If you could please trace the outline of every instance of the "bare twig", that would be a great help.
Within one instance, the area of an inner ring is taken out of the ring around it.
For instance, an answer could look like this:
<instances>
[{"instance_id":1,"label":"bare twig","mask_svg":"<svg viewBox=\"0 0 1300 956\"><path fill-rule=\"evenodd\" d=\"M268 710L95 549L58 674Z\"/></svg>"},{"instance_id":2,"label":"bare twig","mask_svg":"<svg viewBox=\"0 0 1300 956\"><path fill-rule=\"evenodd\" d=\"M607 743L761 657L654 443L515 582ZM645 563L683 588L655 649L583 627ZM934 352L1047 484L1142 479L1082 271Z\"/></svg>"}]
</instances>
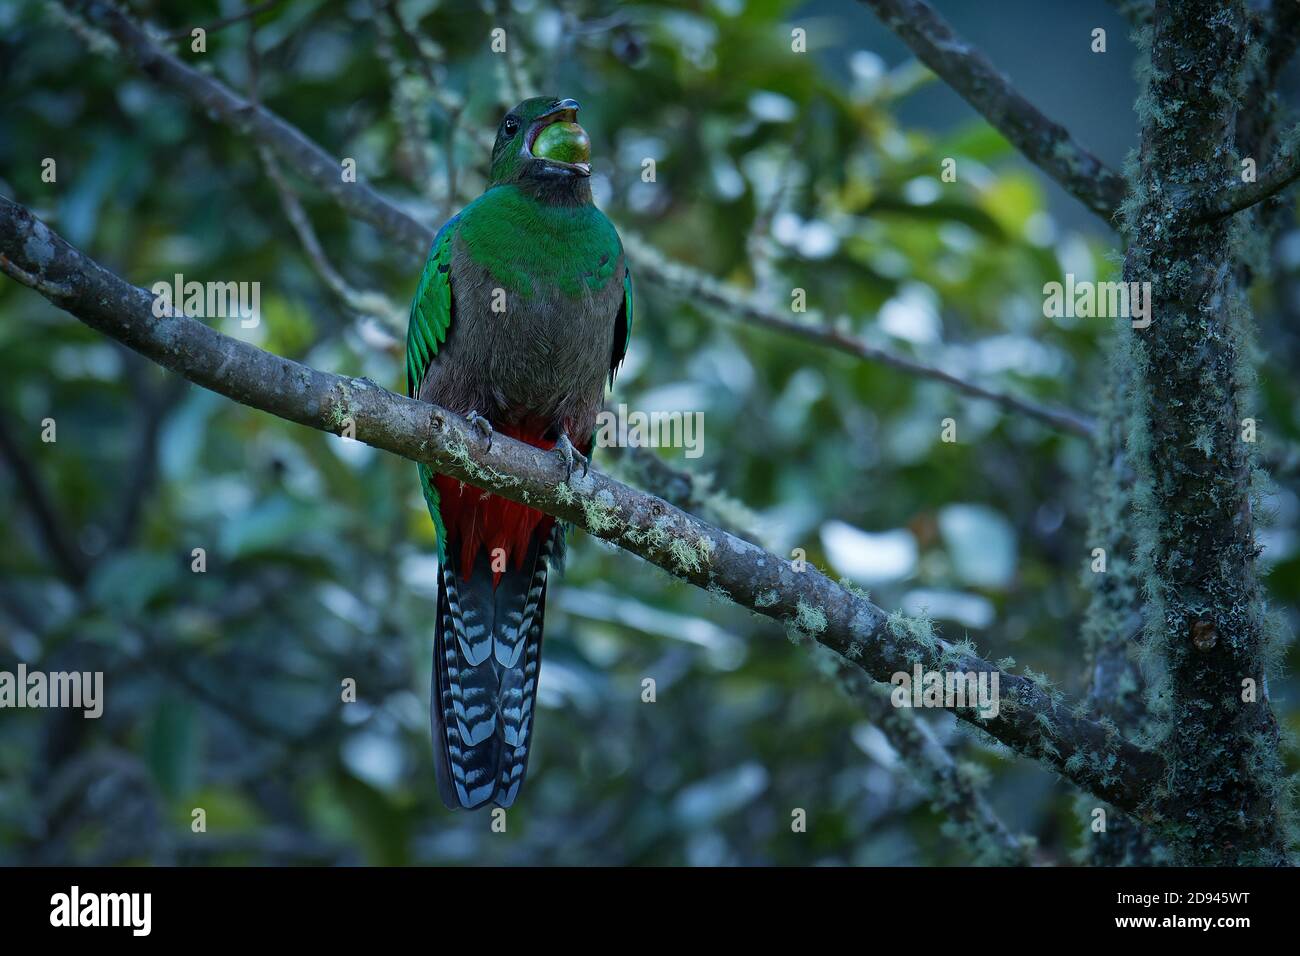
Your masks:
<instances>
[{"instance_id":1,"label":"bare twig","mask_svg":"<svg viewBox=\"0 0 1300 956\"><path fill-rule=\"evenodd\" d=\"M116 509L118 518L111 545L116 551L130 544L138 531L145 502L157 481L159 440L162 426L185 392L188 384L184 379L170 378L156 387L149 387L142 381L137 388L136 402L139 412L137 444L129 476L123 483L120 502ZM128 356L139 362L139 357L127 351Z\"/></svg>"},{"instance_id":2,"label":"bare twig","mask_svg":"<svg viewBox=\"0 0 1300 956\"><path fill-rule=\"evenodd\" d=\"M45 546L69 582L76 588L85 582L87 570L86 563L64 526L56 507L34 467L23 453L17 440L10 432L4 416L0 416L0 457L5 460L17 483L19 491L26 501ZM4 269L6 264L4 258L0 255L0 269Z\"/></svg>"},{"instance_id":3,"label":"bare twig","mask_svg":"<svg viewBox=\"0 0 1300 956\"><path fill-rule=\"evenodd\" d=\"M427 76L414 73L398 54L394 41L400 33L390 9L382 12L377 2L372 4L376 30L376 52L385 65L389 76L390 101L401 132L402 147L413 167L409 172L414 185L422 194L431 195L434 159L430 141L429 107L433 85Z\"/></svg>"},{"instance_id":4,"label":"bare twig","mask_svg":"<svg viewBox=\"0 0 1300 956\"><path fill-rule=\"evenodd\" d=\"M405 313L384 294L374 290L358 290L348 283L330 262L298 197L286 180L270 150L260 145L258 151L265 170L277 192L285 215L297 235L309 262L323 282L348 309L361 316L375 318L393 338L394 343L400 345L400 336L404 333Z\"/></svg>"},{"instance_id":5,"label":"bare twig","mask_svg":"<svg viewBox=\"0 0 1300 956\"><path fill-rule=\"evenodd\" d=\"M502 105L508 109L523 100L536 94L524 62L519 41L521 32L514 29L513 17L508 4L502 0L485 0L484 5L500 28L506 32L504 53L500 57L503 76Z\"/></svg>"},{"instance_id":6,"label":"bare twig","mask_svg":"<svg viewBox=\"0 0 1300 956\"><path fill-rule=\"evenodd\" d=\"M444 67L442 49L421 34L401 5L392 0L385 4L385 13L397 35L405 41L427 85L427 92L430 98L441 107L446 117L444 136L445 187L441 208L441 219L445 220L451 217L458 194L458 166L456 156L457 139L465 107L464 99L446 90L440 81L440 72ZM477 135L476 140L487 152L491 147L491 135Z\"/></svg>"},{"instance_id":7,"label":"bare twig","mask_svg":"<svg viewBox=\"0 0 1300 956\"><path fill-rule=\"evenodd\" d=\"M443 49L419 29L418 24L409 18L409 14L396 0L389 0L386 11L408 46L429 86L429 95L446 113L450 127L457 125L466 107L465 99L458 93L446 87L441 80L445 69ZM493 131L475 127L466 131L485 152L490 152L494 139ZM456 191L449 186L449 193L454 196Z\"/></svg>"},{"instance_id":8,"label":"bare twig","mask_svg":"<svg viewBox=\"0 0 1300 956\"><path fill-rule=\"evenodd\" d=\"M898 35L926 65L930 67L1026 157L1102 218L1110 222L1127 189L1123 178L1078 144L1065 128L1051 120L1024 98L982 53L962 38L924 0L859 0L873 9L883 22Z\"/></svg>"},{"instance_id":9,"label":"bare twig","mask_svg":"<svg viewBox=\"0 0 1300 956\"><path fill-rule=\"evenodd\" d=\"M791 179L794 174L794 145L783 146L783 154L779 163L771 193L757 211L746 238L746 250L749 256L757 290L764 294L771 294L775 279L774 252L776 244L771 235L773 222L787 201Z\"/></svg>"},{"instance_id":10,"label":"bare twig","mask_svg":"<svg viewBox=\"0 0 1300 956\"><path fill-rule=\"evenodd\" d=\"M166 40L181 40L191 38L193 29L202 29L208 34L219 31L227 27L253 18L277 5L281 0L266 0L238 13L199 25L176 30L164 35Z\"/></svg>"}]
</instances>

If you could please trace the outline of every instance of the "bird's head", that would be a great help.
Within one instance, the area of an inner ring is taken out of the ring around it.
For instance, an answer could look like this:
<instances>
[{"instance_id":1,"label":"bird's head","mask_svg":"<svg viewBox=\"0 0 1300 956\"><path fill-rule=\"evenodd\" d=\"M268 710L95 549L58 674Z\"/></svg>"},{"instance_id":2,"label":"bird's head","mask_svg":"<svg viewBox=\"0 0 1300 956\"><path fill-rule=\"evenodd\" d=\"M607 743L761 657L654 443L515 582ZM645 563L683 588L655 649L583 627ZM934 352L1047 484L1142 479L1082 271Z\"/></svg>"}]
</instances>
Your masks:
<instances>
[{"instance_id":1,"label":"bird's head","mask_svg":"<svg viewBox=\"0 0 1300 956\"><path fill-rule=\"evenodd\" d=\"M513 183L547 190L583 192L589 195L590 159L590 141L585 131L576 121L579 104L572 99L545 96L526 99L508 112L499 126L493 151L491 169L491 185Z\"/></svg>"}]
</instances>

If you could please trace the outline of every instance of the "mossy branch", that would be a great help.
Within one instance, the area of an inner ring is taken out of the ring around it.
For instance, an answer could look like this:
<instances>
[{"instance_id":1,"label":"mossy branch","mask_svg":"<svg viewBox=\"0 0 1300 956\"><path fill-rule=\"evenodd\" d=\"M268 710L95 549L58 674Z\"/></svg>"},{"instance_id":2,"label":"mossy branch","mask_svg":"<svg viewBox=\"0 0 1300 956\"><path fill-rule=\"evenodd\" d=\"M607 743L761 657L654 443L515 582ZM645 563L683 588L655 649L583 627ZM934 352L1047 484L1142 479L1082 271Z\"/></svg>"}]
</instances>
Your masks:
<instances>
[{"instance_id":1,"label":"mossy branch","mask_svg":"<svg viewBox=\"0 0 1300 956\"><path fill-rule=\"evenodd\" d=\"M994 865L1021 866L1033 864L1031 840L1011 832L986 799L980 786L967 774L925 721L908 709L891 706L887 686L873 681L845 658L822 651L846 690L863 706L866 715L899 754L906 769L927 793L935 808L949 817L943 830L969 848L978 862ZM637 483L682 509L691 511L738 537L758 544L763 540L754 527L758 519L741 504L711 489L709 477L677 469L648 449L634 447L614 450L623 469L636 477ZM824 620L818 620L816 610L801 604L796 608L796 620L789 625L795 635L814 634L826 626Z\"/></svg>"},{"instance_id":2,"label":"mossy branch","mask_svg":"<svg viewBox=\"0 0 1300 956\"><path fill-rule=\"evenodd\" d=\"M213 117L267 149L334 200L353 217L370 224L395 241L415 260L426 255L435 233L358 177L356 182L342 182L340 162L294 126L259 103L248 101L215 79L188 66L155 44L144 30L114 6L97 0L62 0L70 11L111 36L125 53L155 80L181 93ZM974 382L956 374L847 334L811 314L796 322L787 308L762 300L745 290L717 280L702 271L671 261L647 243L625 235L625 245L637 276L656 282L674 294L691 296L704 303L715 305L756 326L827 347L856 358L943 383L967 395L989 401L1044 422L1057 429L1084 436L1092 435L1093 422L1086 416L1068 408L1047 405Z\"/></svg>"},{"instance_id":3,"label":"mossy branch","mask_svg":"<svg viewBox=\"0 0 1300 956\"><path fill-rule=\"evenodd\" d=\"M943 829L966 845L979 865L1027 866L1033 863L1033 840L1010 831L984 797L981 787L968 768L959 764L935 735L926 721L909 709L893 707L887 685L870 682L860 671L840 659L837 670L856 698L863 703L866 714L898 753L909 773L916 778L936 809L948 817Z\"/></svg>"},{"instance_id":4,"label":"mossy branch","mask_svg":"<svg viewBox=\"0 0 1300 956\"><path fill-rule=\"evenodd\" d=\"M1197 222L1214 222L1250 208L1271 197L1280 193L1300 178L1300 128L1296 128L1284 135L1276 154L1262 175L1252 182L1241 182L1213 194L1193 217Z\"/></svg>"},{"instance_id":5,"label":"mossy branch","mask_svg":"<svg viewBox=\"0 0 1300 956\"><path fill-rule=\"evenodd\" d=\"M932 670L997 675L1003 704L997 715L983 719L974 708L955 708L956 715L1020 753L1041 760L1083 788L1121 808L1141 814L1145 799L1165 772L1162 758L1125 740L1104 725L1078 715L1043 681L1002 671L977 656L968 644L952 645L923 628L914 628L812 568L801 568L640 490L622 484L597 471L569 477L559 456L498 434L488 450L468 422L455 413L389 392L371 381L315 370L220 333L197 320L176 314L154 315L153 297L83 255L20 205L0 197L0 270L97 330L193 382L243 404L322 431L352 430L356 439L561 518L659 566L673 576L786 625L803 628L809 636L882 681L919 663Z\"/></svg>"}]
</instances>

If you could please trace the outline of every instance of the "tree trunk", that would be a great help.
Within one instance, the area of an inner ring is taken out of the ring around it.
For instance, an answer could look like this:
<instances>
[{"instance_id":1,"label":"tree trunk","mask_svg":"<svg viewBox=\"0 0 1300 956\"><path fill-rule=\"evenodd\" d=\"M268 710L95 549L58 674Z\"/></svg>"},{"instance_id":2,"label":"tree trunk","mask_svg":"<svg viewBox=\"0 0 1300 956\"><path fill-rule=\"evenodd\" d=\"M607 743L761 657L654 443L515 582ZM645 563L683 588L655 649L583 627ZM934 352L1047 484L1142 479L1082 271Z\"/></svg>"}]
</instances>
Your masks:
<instances>
[{"instance_id":1,"label":"tree trunk","mask_svg":"<svg viewBox=\"0 0 1300 956\"><path fill-rule=\"evenodd\" d=\"M1151 324L1128 332L1134 374L1134 425L1128 448L1136 473L1137 577L1146 594L1144 641L1157 675L1148 694L1169 772L1153 797L1160 828L1180 864L1277 864L1285 862L1285 838L1279 812L1281 780L1277 728L1266 690L1266 614L1258 583L1252 513L1252 447L1242 440L1243 419L1248 418L1250 372L1246 362L1249 310L1233 279L1234 237L1226 223L1197 222L1196 210L1212 191L1236 177L1235 131L1246 76L1249 37L1241 0L1158 0L1150 36L1151 67L1139 106L1142 131L1140 166L1126 213L1131 244L1125 259L1125 280L1152 283Z\"/></svg>"}]
</instances>

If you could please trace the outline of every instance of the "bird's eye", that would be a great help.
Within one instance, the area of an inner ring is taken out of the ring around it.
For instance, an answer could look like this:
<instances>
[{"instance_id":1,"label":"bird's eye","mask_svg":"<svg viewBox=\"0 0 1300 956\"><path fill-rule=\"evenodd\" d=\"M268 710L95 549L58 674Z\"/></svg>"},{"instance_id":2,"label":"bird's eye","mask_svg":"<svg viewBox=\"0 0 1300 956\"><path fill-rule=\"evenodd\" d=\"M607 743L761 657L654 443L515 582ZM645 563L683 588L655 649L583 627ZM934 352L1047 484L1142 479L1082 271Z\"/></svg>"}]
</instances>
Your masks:
<instances>
[{"instance_id":1,"label":"bird's eye","mask_svg":"<svg viewBox=\"0 0 1300 956\"><path fill-rule=\"evenodd\" d=\"M518 131L519 125L518 121L513 117L507 117L504 121L503 127L505 132L508 136L512 136Z\"/></svg>"}]
</instances>

